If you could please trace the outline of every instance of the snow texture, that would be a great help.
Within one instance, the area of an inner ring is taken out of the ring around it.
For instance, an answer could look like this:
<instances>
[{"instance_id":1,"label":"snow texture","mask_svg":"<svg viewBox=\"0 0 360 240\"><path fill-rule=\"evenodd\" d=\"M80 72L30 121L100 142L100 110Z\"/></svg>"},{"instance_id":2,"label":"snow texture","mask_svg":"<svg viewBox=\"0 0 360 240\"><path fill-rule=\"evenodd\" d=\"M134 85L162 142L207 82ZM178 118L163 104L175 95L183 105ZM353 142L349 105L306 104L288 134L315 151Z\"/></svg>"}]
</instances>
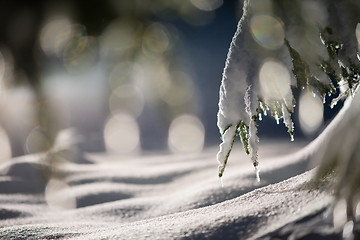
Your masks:
<instances>
[{"instance_id":1,"label":"snow texture","mask_svg":"<svg viewBox=\"0 0 360 240\"><path fill-rule=\"evenodd\" d=\"M293 153L304 144L282 143L262 143L260 154L270 157L263 159L261 183L254 181L253 168L242 161L234 162L224 178L224 186L221 187L215 176L216 163L211 159L216 149L210 149L199 155L162 155L142 157L125 158L115 155L87 155L88 164L81 164L63 161L52 174L44 175L52 168L44 162L44 154L31 155L9 160L1 165L0 186L0 239L14 240L27 239L150 239L257 239L272 232L288 223L302 218L327 206L333 198L324 191L312 189L310 181L314 171L306 172L308 161L303 152ZM235 150L232 157L242 159L243 153Z\"/></svg>"},{"instance_id":2,"label":"snow texture","mask_svg":"<svg viewBox=\"0 0 360 240\"><path fill-rule=\"evenodd\" d=\"M281 239L302 238L306 235L313 236L315 230L322 229L322 233L316 232L316 239L325 239L332 234L338 235L324 219L322 212L330 206L333 201L333 195L321 188L317 190L311 180L315 174L314 169L307 172L310 161L328 146L326 140L339 132L333 131L346 125L359 108L355 100L346 105L317 139L305 146L302 142L271 143L261 142L258 155L264 156L262 160L262 182L256 182L253 168L244 161L234 161L223 178L223 188L215 177L216 162L212 160L216 149L209 149L198 155L158 155L126 158L117 155L101 154L82 154L84 160L80 163L69 154L61 154L67 149L61 149L59 156L57 152L37 154L12 159L0 165L0 239L14 240L29 239L71 239L75 240L92 239L258 239ZM235 149L231 158L244 159L245 153ZM49 160L57 156L61 157L53 166ZM314 217L318 220L316 229L311 221ZM75 147L70 144L58 142L60 146ZM323 229L331 229L327 233Z\"/></svg>"},{"instance_id":3,"label":"snow texture","mask_svg":"<svg viewBox=\"0 0 360 240\"><path fill-rule=\"evenodd\" d=\"M248 16L248 7L249 1L244 0L243 15L239 22L228 52L220 88L219 98L218 125L220 132L222 135L222 142L219 153L217 155L217 159L219 163L219 176L221 177L228 159L240 122L242 122L248 127L252 121L252 116L251 114L256 112L257 105L256 100L252 95L256 95L255 86L251 86L253 82L253 78L252 73L246 71L250 68L251 60L251 55L250 50L245 48L243 42L243 38L247 36L242 33L248 31L249 20ZM256 135L257 130L255 124L251 124L251 129L250 146L253 163L257 162L257 150L256 146L258 139Z\"/></svg>"},{"instance_id":4,"label":"snow texture","mask_svg":"<svg viewBox=\"0 0 360 240\"><path fill-rule=\"evenodd\" d=\"M243 8L243 14L239 22L235 33L230 45L223 72L219 95L218 127L222 138L222 143L217 158L219 165L219 176L222 177L236 135L240 136L246 152L250 154L254 167L258 166L258 146L259 139L257 135L257 119L261 117L261 110L266 114L268 107L261 109L260 105L259 98L264 98L263 104L271 105L272 104L278 104L280 109L285 107L286 111L284 115L284 122L288 129L291 136L293 132L293 125L291 119L292 106L293 98L291 92L280 99L268 99L261 94L258 77L258 72L261 62L265 59L261 53L262 49L254 40L251 34L250 25L250 21L252 14L251 1L245 0ZM278 122L283 115L281 112L274 112ZM290 90L290 82L288 87Z\"/></svg>"},{"instance_id":5,"label":"snow texture","mask_svg":"<svg viewBox=\"0 0 360 240\"><path fill-rule=\"evenodd\" d=\"M359 77L353 69L359 69L357 54L357 43L355 35L355 30L359 20L357 11L360 7L360 3L356 1L295 1L291 3L286 1L267 1L263 3L258 0L251 1L245 0L243 4L243 12L230 45L223 72L219 95L218 127L223 140L217 158L219 165L219 177L223 175L235 138L239 135L246 153L250 154L254 167L258 169L258 153L257 121L269 112L279 124L282 118L293 142L294 138L294 125L292 118L295 102L291 88L301 88L298 90L309 90L325 99L326 95L336 94L336 90L332 82L336 76L341 76L335 87L339 88L341 94L331 103L331 107L338 101L354 95L358 86L350 90L348 82L352 76L358 85ZM261 24L253 24L253 22L260 21L266 25L266 21L272 21L279 28L268 29L257 36L261 29L257 29ZM271 34L265 37L267 31L274 31L274 42L264 42L271 40ZM266 11L266 3L270 6ZM305 39L304 33L308 35Z\"/></svg>"}]
</instances>

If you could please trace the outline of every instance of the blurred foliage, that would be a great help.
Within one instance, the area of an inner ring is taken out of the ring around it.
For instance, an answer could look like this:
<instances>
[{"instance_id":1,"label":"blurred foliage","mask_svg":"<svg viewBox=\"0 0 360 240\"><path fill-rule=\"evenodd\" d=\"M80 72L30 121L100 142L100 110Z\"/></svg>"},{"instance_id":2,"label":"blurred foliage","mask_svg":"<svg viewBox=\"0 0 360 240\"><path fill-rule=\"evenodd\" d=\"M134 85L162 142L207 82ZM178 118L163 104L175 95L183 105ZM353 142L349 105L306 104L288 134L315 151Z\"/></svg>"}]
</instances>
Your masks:
<instances>
[{"instance_id":1,"label":"blurred foliage","mask_svg":"<svg viewBox=\"0 0 360 240\"><path fill-rule=\"evenodd\" d=\"M59 0L43 1L5 0L0 2L0 62L1 84L7 97L4 101L10 101L12 95L20 89L31 89L29 94L34 102L30 110L34 113L34 119L29 117L27 125L19 127L15 122L6 118L2 120L10 139L13 156L28 153L23 146L34 129L38 129L45 140L42 148L39 143L36 151L47 149L54 144L55 135L63 126L61 113L55 112L52 97L63 90L58 88L69 82L73 92L82 84L91 95L91 88L96 88L98 93L108 99L96 99L92 101L104 102L102 114L109 114L109 118L118 114L128 114L136 123L146 107L157 109L168 125L176 117L185 113L196 115L200 111L194 82L184 65L182 39L181 34L175 26L179 22L197 26L210 23L215 17L214 11L223 4L223 0L187 0L183 1L165 0L111 0L99 1L95 0L83 1ZM54 84L53 79L60 73L69 80ZM102 71L104 72L102 76L94 76ZM76 94L80 97L86 91ZM102 83L97 88L96 81ZM106 123L98 122L99 127ZM97 77L105 79L92 80ZM106 115L98 118L105 119Z\"/></svg>"}]
</instances>

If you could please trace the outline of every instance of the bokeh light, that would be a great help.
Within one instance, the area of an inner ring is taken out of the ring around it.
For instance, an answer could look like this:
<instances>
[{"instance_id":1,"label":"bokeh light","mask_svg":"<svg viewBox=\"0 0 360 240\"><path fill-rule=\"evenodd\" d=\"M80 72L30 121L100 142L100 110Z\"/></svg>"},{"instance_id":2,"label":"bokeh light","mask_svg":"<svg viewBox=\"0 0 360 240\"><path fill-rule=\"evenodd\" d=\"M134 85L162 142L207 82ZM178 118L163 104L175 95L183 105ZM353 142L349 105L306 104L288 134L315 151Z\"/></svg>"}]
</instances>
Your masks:
<instances>
[{"instance_id":1,"label":"bokeh light","mask_svg":"<svg viewBox=\"0 0 360 240\"><path fill-rule=\"evenodd\" d=\"M255 14L266 13L272 12L272 11L274 8L274 4L272 0L251 0L251 5L250 3L251 12L252 10Z\"/></svg>"},{"instance_id":2,"label":"bokeh light","mask_svg":"<svg viewBox=\"0 0 360 240\"><path fill-rule=\"evenodd\" d=\"M100 50L102 58L112 60L127 53L139 45L140 36L140 32L142 32L142 25L138 23L134 22L120 21L114 21L107 27L102 35L100 45Z\"/></svg>"},{"instance_id":3,"label":"bokeh light","mask_svg":"<svg viewBox=\"0 0 360 240\"><path fill-rule=\"evenodd\" d=\"M215 10L220 7L223 3L223 0L190 0L193 5L199 9L205 11L211 11Z\"/></svg>"},{"instance_id":4,"label":"bokeh light","mask_svg":"<svg viewBox=\"0 0 360 240\"><path fill-rule=\"evenodd\" d=\"M112 116L107 122L105 126L104 133L104 137L105 143L107 150L111 152L122 153L126 154L134 152L138 149L140 141L140 136L139 127L134 117L126 113L118 113Z\"/></svg>"},{"instance_id":5,"label":"bokeh light","mask_svg":"<svg viewBox=\"0 0 360 240\"><path fill-rule=\"evenodd\" d=\"M169 33L165 26L159 23L152 23L146 30L144 34L142 48L145 54L161 54L163 53L169 48L170 44Z\"/></svg>"},{"instance_id":6,"label":"bokeh light","mask_svg":"<svg viewBox=\"0 0 360 240\"><path fill-rule=\"evenodd\" d=\"M268 15L256 15L251 18L250 23L250 29L253 37L256 41L259 44L263 47L267 49L276 49L282 46L284 42L285 33L284 32L283 23L275 17Z\"/></svg>"},{"instance_id":7,"label":"bokeh light","mask_svg":"<svg viewBox=\"0 0 360 240\"><path fill-rule=\"evenodd\" d=\"M188 74L182 71L172 71L171 75L173 79L172 83L170 87L163 97L164 101L171 106L181 106L186 104L193 100L193 98L195 94L193 81L192 80Z\"/></svg>"},{"instance_id":8,"label":"bokeh light","mask_svg":"<svg viewBox=\"0 0 360 240\"><path fill-rule=\"evenodd\" d=\"M48 55L53 55L60 56L62 51L66 44L70 39L73 33L71 23L65 16L60 16L55 18L48 21L42 29L40 35L40 45L43 51Z\"/></svg>"},{"instance_id":9,"label":"bokeh light","mask_svg":"<svg viewBox=\"0 0 360 240\"><path fill-rule=\"evenodd\" d=\"M156 137L166 145L168 127L173 117L186 112L196 114L200 107L193 78L196 74L187 58L187 46L183 45L184 37L177 27L180 20L197 26L209 23L215 18L215 10L224 4L224 0L190 0L188 1L162 1L155 3L149 3L142 1L111 1L110 6L114 9L99 9L89 16L84 14L77 4L67 3L61 6L50 4L44 10L44 16L34 32L35 44L33 60L41 65L39 68L29 65L32 71L17 65L18 57L14 52L14 66L7 67L7 54L0 48L0 80L10 68L14 73L14 83L22 82L33 84L40 82L43 98L37 98L36 91L32 102L20 101L6 102L7 119L15 118L13 131L8 134L13 142L13 132L21 132L20 148L27 153L43 151L55 141L48 132L56 133L61 129L74 127L81 132L104 135L107 146L110 151L131 152L139 149L140 135L146 139L144 119L152 124L159 119L166 126L162 135ZM103 150L103 139L99 140L101 147L94 147L98 142L93 141L94 137L86 137L80 146L88 151ZM31 117L18 117L17 112L22 112L27 107ZM46 116L55 121L49 126L42 126ZM149 112L158 112L157 120L149 119ZM95 68L103 74L94 76ZM119 124L123 129L112 131ZM118 140L126 134L126 141ZM7 92L12 95L13 88ZM138 123L142 124L140 133ZM106 119L106 115L111 115L110 119ZM37 108L45 106L42 110ZM8 131L8 126L4 125Z\"/></svg>"},{"instance_id":10,"label":"bokeh light","mask_svg":"<svg viewBox=\"0 0 360 240\"><path fill-rule=\"evenodd\" d=\"M65 210L72 209L76 208L76 201L75 197L70 194L64 194L70 192L70 188L65 182L58 179L52 178L54 179L50 179L46 187L45 192L45 200L49 207L54 210Z\"/></svg>"},{"instance_id":11,"label":"bokeh light","mask_svg":"<svg viewBox=\"0 0 360 240\"><path fill-rule=\"evenodd\" d=\"M7 92L6 97L6 101L3 102L2 109L3 113L3 117L7 119L12 119L14 125L20 126L29 127L33 126L36 118L34 113L35 107L38 103L35 100L34 95L28 88L22 87L17 87L19 88L9 89Z\"/></svg>"},{"instance_id":12,"label":"bokeh light","mask_svg":"<svg viewBox=\"0 0 360 240\"><path fill-rule=\"evenodd\" d=\"M82 25L72 25L74 33L71 38L67 43L63 51L63 58L64 64L67 70L73 72L71 71L76 71L76 72L88 69L93 65L96 59L97 55L96 41L95 38L87 36L85 27Z\"/></svg>"},{"instance_id":13,"label":"bokeh light","mask_svg":"<svg viewBox=\"0 0 360 240\"><path fill-rule=\"evenodd\" d=\"M45 131L43 131L40 127L36 127L32 129L26 139L25 145L25 149L28 154L33 153L42 152L48 150L51 146L51 142L48 140L50 140Z\"/></svg>"},{"instance_id":14,"label":"bokeh light","mask_svg":"<svg viewBox=\"0 0 360 240\"><path fill-rule=\"evenodd\" d=\"M180 15L184 21L188 23L189 24L196 26L203 26L208 24L213 21L215 17L215 13L212 11L204 11L197 8L189 4L185 4L180 7Z\"/></svg>"},{"instance_id":15,"label":"bokeh light","mask_svg":"<svg viewBox=\"0 0 360 240\"><path fill-rule=\"evenodd\" d=\"M5 160L6 160L10 159L11 155L11 147L10 143L9 138L4 128L0 127L0 149L1 147L0 156L0 163Z\"/></svg>"},{"instance_id":16,"label":"bokeh light","mask_svg":"<svg viewBox=\"0 0 360 240\"><path fill-rule=\"evenodd\" d=\"M56 136L52 149L56 151L59 151L72 148L75 145L85 140L84 139L78 132L77 132L75 128L67 128L67 129L60 130Z\"/></svg>"},{"instance_id":17,"label":"bokeh light","mask_svg":"<svg viewBox=\"0 0 360 240\"><path fill-rule=\"evenodd\" d=\"M323 106L323 102L320 97L307 90L303 91L300 97L299 104L299 114L300 126L302 130L305 134L310 135L317 131L318 129L321 125L323 121L323 114L324 110Z\"/></svg>"},{"instance_id":18,"label":"bokeh light","mask_svg":"<svg viewBox=\"0 0 360 240\"><path fill-rule=\"evenodd\" d=\"M181 115L173 120L171 124L169 129L168 142L169 148L172 152L177 153L195 153L199 152L203 149L205 133L203 124L197 117L190 115Z\"/></svg>"},{"instance_id":19,"label":"bokeh light","mask_svg":"<svg viewBox=\"0 0 360 240\"><path fill-rule=\"evenodd\" d=\"M290 93L291 89L290 88L290 76L289 72L285 66L281 63L273 60L268 60L261 66L259 74L259 80L261 89L264 97L268 99L281 100L286 97L286 95Z\"/></svg>"},{"instance_id":20,"label":"bokeh light","mask_svg":"<svg viewBox=\"0 0 360 240\"><path fill-rule=\"evenodd\" d=\"M131 113L132 116L137 117L141 114L144 108L144 97L141 90L137 87L133 85L128 84L124 84L124 85L119 86L113 91L112 92L109 98L109 106L111 113L115 114L120 111L123 112L127 112Z\"/></svg>"},{"instance_id":21,"label":"bokeh light","mask_svg":"<svg viewBox=\"0 0 360 240\"><path fill-rule=\"evenodd\" d=\"M150 102L156 100L163 97L167 93L170 88L172 83L171 80L171 76L169 72L169 69L165 61L160 59L158 60L144 58L139 61L138 65L139 64L134 73L134 80L135 84L141 88L144 94L145 99Z\"/></svg>"},{"instance_id":22,"label":"bokeh light","mask_svg":"<svg viewBox=\"0 0 360 240\"><path fill-rule=\"evenodd\" d=\"M109 82L111 89L115 89L120 85L128 84L132 84L133 83L134 73L138 67L135 63L128 61L123 61L114 65L110 73L109 80L111 82Z\"/></svg>"}]
</instances>

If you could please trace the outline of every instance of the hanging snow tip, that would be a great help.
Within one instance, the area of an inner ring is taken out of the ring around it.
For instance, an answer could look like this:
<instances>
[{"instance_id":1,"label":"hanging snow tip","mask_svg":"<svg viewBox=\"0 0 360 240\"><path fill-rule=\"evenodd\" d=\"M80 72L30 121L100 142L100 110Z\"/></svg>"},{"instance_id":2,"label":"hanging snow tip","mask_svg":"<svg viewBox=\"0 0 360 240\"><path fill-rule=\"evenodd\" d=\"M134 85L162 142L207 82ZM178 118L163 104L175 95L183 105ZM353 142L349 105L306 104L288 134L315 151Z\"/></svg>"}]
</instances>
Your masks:
<instances>
[{"instance_id":1,"label":"hanging snow tip","mask_svg":"<svg viewBox=\"0 0 360 240\"><path fill-rule=\"evenodd\" d=\"M236 127L232 125L230 125L230 126L226 128L222 135L222 142L220 145L220 149L217 155L217 160L219 164L218 169L218 174L219 178L221 178L225 169L228 159L234 143L236 136Z\"/></svg>"},{"instance_id":2,"label":"hanging snow tip","mask_svg":"<svg viewBox=\"0 0 360 240\"><path fill-rule=\"evenodd\" d=\"M259 182L261 181L260 176L260 170L258 166L255 166L256 179L258 183Z\"/></svg>"}]
</instances>

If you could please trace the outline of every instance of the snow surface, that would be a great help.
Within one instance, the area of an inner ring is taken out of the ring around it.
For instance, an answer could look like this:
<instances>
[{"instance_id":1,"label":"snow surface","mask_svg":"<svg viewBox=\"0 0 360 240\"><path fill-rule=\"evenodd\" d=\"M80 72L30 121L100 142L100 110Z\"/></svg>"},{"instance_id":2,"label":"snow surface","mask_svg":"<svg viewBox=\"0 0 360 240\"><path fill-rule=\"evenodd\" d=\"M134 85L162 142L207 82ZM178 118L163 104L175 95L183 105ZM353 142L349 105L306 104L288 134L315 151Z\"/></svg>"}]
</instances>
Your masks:
<instances>
[{"instance_id":1,"label":"snow surface","mask_svg":"<svg viewBox=\"0 0 360 240\"><path fill-rule=\"evenodd\" d=\"M0 239L144 239L256 239L289 223L317 211L330 203L332 197L325 192L311 188L309 182L314 170L307 172L308 158L304 157L304 152L293 153L305 144L300 142L274 143L269 142L261 145L260 154L268 157L263 159L261 183L256 181L253 167L248 165L243 151L235 150L231 157L231 165L223 179L223 188L217 177L215 155L216 149L208 149L199 155L161 155L128 157L106 154L85 156L87 164L74 163L64 160L57 164L57 169L52 174L58 178L52 178L47 186L50 165L44 164L44 154L31 155L9 160L0 166Z\"/></svg>"}]
</instances>

